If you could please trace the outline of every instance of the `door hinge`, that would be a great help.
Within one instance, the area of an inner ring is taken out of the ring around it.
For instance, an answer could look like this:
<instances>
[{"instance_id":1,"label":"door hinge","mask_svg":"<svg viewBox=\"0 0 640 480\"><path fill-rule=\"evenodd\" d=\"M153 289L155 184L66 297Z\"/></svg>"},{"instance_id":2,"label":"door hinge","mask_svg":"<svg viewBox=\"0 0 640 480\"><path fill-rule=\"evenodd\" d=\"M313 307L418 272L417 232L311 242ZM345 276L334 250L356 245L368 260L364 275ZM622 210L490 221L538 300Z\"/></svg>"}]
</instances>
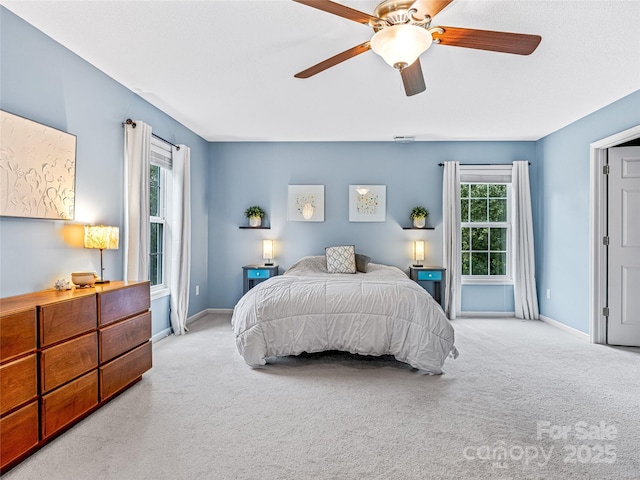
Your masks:
<instances>
[{"instance_id":1,"label":"door hinge","mask_svg":"<svg viewBox=\"0 0 640 480\"><path fill-rule=\"evenodd\" d=\"M604 166L603 164L603 174L606 175L610 174L610 168L609 164L605 164Z\"/></svg>"},{"instance_id":2,"label":"door hinge","mask_svg":"<svg viewBox=\"0 0 640 480\"><path fill-rule=\"evenodd\" d=\"M604 307L603 310L603 316L608 317L609 315L609 307Z\"/></svg>"},{"instance_id":3,"label":"door hinge","mask_svg":"<svg viewBox=\"0 0 640 480\"><path fill-rule=\"evenodd\" d=\"M610 243L610 237L608 236L604 236L603 239L603 245L608 246Z\"/></svg>"}]
</instances>

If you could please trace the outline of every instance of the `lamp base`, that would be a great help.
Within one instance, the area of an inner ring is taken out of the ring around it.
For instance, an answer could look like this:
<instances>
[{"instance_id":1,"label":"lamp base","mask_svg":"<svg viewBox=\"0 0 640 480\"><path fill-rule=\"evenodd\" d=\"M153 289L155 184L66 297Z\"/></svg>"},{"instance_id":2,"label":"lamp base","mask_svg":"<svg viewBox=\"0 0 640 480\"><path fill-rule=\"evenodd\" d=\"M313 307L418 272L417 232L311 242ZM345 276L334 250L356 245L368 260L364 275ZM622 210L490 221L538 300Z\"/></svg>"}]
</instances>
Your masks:
<instances>
[{"instance_id":1,"label":"lamp base","mask_svg":"<svg viewBox=\"0 0 640 480\"><path fill-rule=\"evenodd\" d=\"M267 262L263 264L266 266L272 266L275 264L272 262Z\"/></svg>"},{"instance_id":2,"label":"lamp base","mask_svg":"<svg viewBox=\"0 0 640 480\"><path fill-rule=\"evenodd\" d=\"M412 266L414 267L421 268L424 266L420 264L413 264ZM96 283L98 283L97 281Z\"/></svg>"},{"instance_id":3,"label":"lamp base","mask_svg":"<svg viewBox=\"0 0 640 480\"><path fill-rule=\"evenodd\" d=\"M106 284L110 283L110 280L105 280L99 279L101 280L97 280L96 279L95 284Z\"/></svg>"}]
</instances>

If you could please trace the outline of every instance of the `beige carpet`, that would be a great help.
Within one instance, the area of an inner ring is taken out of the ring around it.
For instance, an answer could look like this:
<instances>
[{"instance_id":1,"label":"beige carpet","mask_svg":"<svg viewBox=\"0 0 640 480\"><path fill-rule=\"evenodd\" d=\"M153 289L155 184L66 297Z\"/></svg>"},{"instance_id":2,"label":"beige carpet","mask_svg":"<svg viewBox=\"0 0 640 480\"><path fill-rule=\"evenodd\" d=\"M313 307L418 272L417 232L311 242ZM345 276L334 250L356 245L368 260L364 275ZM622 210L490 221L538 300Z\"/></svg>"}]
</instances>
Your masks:
<instances>
[{"instance_id":1,"label":"beige carpet","mask_svg":"<svg viewBox=\"0 0 640 480\"><path fill-rule=\"evenodd\" d=\"M193 323L187 336L169 338L154 345L154 369L138 384L3 476L5 480L198 479L638 479L640 475L640 351L591 345L543 323L514 320L454 320L460 357L447 360L443 376L426 376L390 358L373 358L334 353L281 359L266 368L251 370L236 352L228 316L209 316Z\"/></svg>"}]
</instances>

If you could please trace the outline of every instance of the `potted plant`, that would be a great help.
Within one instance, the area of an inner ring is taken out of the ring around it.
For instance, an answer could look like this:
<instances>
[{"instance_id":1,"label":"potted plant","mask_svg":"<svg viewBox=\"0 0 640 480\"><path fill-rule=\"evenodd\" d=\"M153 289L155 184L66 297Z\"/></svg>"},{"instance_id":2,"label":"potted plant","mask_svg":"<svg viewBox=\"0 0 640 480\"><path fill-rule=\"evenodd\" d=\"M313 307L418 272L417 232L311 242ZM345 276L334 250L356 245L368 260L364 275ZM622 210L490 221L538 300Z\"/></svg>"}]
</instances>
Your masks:
<instances>
[{"instance_id":1,"label":"potted plant","mask_svg":"<svg viewBox=\"0 0 640 480\"><path fill-rule=\"evenodd\" d=\"M260 207L255 205L248 207L245 211L245 215L249 220L249 225L252 227L257 227L261 226L262 218L266 215L264 210Z\"/></svg>"},{"instance_id":2,"label":"potted plant","mask_svg":"<svg viewBox=\"0 0 640 480\"><path fill-rule=\"evenodd\" d=\"M425 208L421 206L417 206L412 209L410 214L410 218L413 222L414 227L419 228L423 228L429 215L429 211Z\"/></svg>"}]
</instances>

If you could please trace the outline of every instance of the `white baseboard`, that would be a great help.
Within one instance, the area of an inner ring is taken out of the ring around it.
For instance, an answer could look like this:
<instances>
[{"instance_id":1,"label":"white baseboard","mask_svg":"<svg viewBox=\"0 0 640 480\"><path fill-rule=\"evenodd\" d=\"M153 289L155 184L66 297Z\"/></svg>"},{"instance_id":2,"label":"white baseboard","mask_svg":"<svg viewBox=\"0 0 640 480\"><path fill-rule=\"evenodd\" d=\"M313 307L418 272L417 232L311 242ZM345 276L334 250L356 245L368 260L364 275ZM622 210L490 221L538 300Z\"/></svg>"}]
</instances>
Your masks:
<instances>
[{"instance_id":1,"label":"white baseboard","mask_svg":"<svg viewBox=\"0 0 640 480\"><path fill-rule=\"evenodd\" d=\"M466 311L462 311L457 317L464 318L472 318L470 317L477 318L515 318L515 312L492 312L482 311L478 312Z\"/></svg>"},{"instance_id":2,"label":"white baseboard","mask_svg":"<svg viewBox=\"0 0 640 480\"><path fill-rule=\"evenodd\" d=\"M590 335L574 328L558 321L550 318L540 314L540 320L548 324L564 331L572 335L585 341L590 342Z\"/></svg>"},{"instance_id":3,"label":"white baseboard","mask_svg":"<svg viewBox=\"0 0 640 480\"><path fill-rule=\"evenodd\" d=\"M187 318L186 322L186 326L187 325L207 315L208 313L208 309L205 309Z\"/></svg>"},{"instance_id":4,"label":"white baseboard","mask_svg":"<svg viewBox=\"0 0 640 480\"><path fill-rule=\"evenodd\" d=\"M154 335L153 335L151 339L152 343L156 343L158 341L163 339L172 334L172 330L171 328L167 328L159 332Z\"/></svg>"},{"instance_id":5,"label":"white baseboard","mask_svg":"<svg viewBox=\"0 0 640 480\"><path fill-rule=\"evenodd\" d=\"M187 318L186 325L188 325L193 322L197 320L210 314L229 314L229 315L233 313L233 309L225 309L209 308L195 314ZM167 337L168 336L172 335L172 328L170 327L159 332L152 336L151 340L153 344L154 343Z\"/></svg>"},{"instance_id":6,"label":"white baseboard","mask_svg":"<svg viewBox=\"0 0 640 480\"><path fill-rule=\"evenodd\" d=\"M209 313L216 314L233 314L233 309L214 308L211 308L207 309L208 314Z\"/></svg>"},{"instance_id":7,"label":"white baseboard","mask_svg":"<svg viewBox=\"0 0 640 480\"><path fill-rule=\"evenodd\" d=\"M195 321L210 314L227 314L231 315L233 313L233 309L209 308L208 308L188 318L186 322L187 325L194 321Z\"/></svg>"}]
</instances>

